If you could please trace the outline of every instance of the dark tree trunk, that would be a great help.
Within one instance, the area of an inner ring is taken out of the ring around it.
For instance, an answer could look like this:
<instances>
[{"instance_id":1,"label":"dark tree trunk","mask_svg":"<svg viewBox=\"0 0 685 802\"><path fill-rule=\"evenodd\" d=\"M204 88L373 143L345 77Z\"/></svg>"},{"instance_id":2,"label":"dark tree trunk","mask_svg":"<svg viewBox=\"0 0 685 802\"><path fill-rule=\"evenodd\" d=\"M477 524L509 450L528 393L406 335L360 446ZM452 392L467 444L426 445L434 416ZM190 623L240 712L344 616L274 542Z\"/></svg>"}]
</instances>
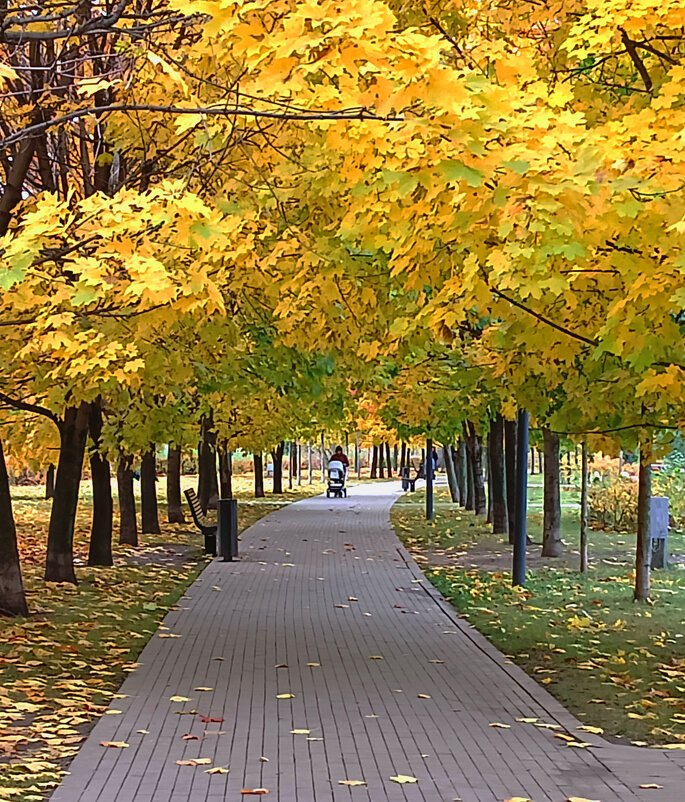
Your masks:
<instances>
[{"instance_id":1,"label":"dark tree trunk","mask_svg":"<svg viewBox=\"0 0 685 802\"><path fill-rule=\"evenodd\" d=\"M516 492L516 457L517 425L516 421L505 420L504 424L505 440L505 455L506 485L507 505L509 525L509 543L513 545L515 536L515 514Z\"/></svg>"},{"instance_id":2,"label":"dark tree trunk","mask_svg":"<svg viewBox=\"0 0 685 802\"><path fill-rule=\"evenodd\" d=\"M457 483L459 490L459 506L466 507L468 488L467 470L466 459L466 452L463 438L462 437L457 448L452 450L452 455L455 468L455 472Z\"/></svg>"},{"instance_id":3,"label":"dark tree trunk","mask_svg":"<svg viewBox=\"0 0 685 802\"><path fill-rule=\"evenodd\" d=\"M398 462L399 454L399 448L396 442L393 448L393 464L396 474L399 470L399 460Z\"/></svg>"},{"instance_id":4,"label":"dark tree trunk","mask_svg":"<svg viewBox=\"0 0 685 802\"><path fill-rule=\"evenodd\" d=\"M228 449L228 445L225 439L220 445L218 450L219 458L219 469L220 493L222 499L228 499L233 497L232 488L232 451Z\"/></svg>"},{"instance_id":5,"label":"dark tree trunk","mask_svg":"<svg viewBox=\"0 0 685 802\"><path fill-rule=\"evenodd\" d=\"M117 470L117 480L120 520L119 544L138 546L138 535L135 499L133 481L133 457L129 455L125 456L121 454Z\"/></svg>"},{"instance_id":6,"label":"dark tree trunk","mask_svg":"<svg viewBox=\"0 0 685 802\"><path fill-rule=\"evenodd\" d=\"M405 442L402 442L401 446L400 467L400 471L407 466L407 447Z\"/></svg>"},{"instance_id":7,"label":"dark tree trunk","mask_svg":"<svg viewBox=\"0 0 685 802\"><path fill-rule=\"evenodd\" d=\"M474 511L475 507L475 486L473 468L473 463L470 457L468 447L466 444L466 438L464 438L465 467L466 485L467 488L465 510L470 511Z\"/></svg>"},{"instance_id":8,"label":"dark tree trunk","mask_svg":"<svg viewBox=\"0 0 685 802\"><path fill-rule=\"evenodd\" d=\"M445 445L443 448L443 452L449 489L451 497L453 503L459 503L459 490L456 475L451 446Z\"/></svg>"},{"instance_id":9,"label":"dark tree trunk","mask_svg":"<svg viewBox=\"0 0 685 802\"><path fill-rule=\"evenodd\" d=\"M159 526L156 484L156 453L154 444L151 444L149 450L143 454L141 461L141 477L140 481L141 493L141 532L149 534L161 534L160 524Z\"/></svg>"},{"instance_id":10,"label":"dark tree trunk","mask_svg":"<svg viewBox=\"0 0 685 802\"><path fill-rule=\"evenodd\" d=\"M561 528L560 483L560 450L559 437L553 434L548 428L543 428L544 448L544 499L543 522L543 542L542 557L560 557L562 553Z\"/></svg>"},{"instance_id":11,"label":"dark tree trunk","mask_svg":"<svg viewBox=\"0 0 685 802\"><path fill-rule=\"evenodd\" d=\"M166 487L168 514L168 523L185 523L185 519L183 510L181 490L181 478L182 456L181 448L169 444L168 449Z\"/></svg>"},{"instance_id":12,"label":"dark tree trunk","mask_svg":"<svg viewBox=\"0 0 685 802\"><path fill-rule=\"evenodd\" d=\"M536 471L535 447L531 446L530 451L530 464L531 466L530 471L531 475L535 475Z\"/></svg>"},{"instance_id":13,"label":"dark tree trunk","mask_svg":"<svg viewBox=\"0 0 685 802\"><path fill-rule=\"evenodd\" d=\"M581 469L582 473L581 480L581 502L580 525L580 573L586 573L588 566L588 548L587 544L588 524L588 466L587 447L586 442L583 442L582 447Z\"/></svg>"},{"instance_id":14,"label":"dark tree trunk","mask_svg":"<svg viewBox=\"0 0 685 802\"><path fill-rule=\"evenodd\" d=\"M263 466L263 457L261 453L253 453L253 460L255 475L255 490L254 494L256 498L263 498L265 494L264 491Z\"/></svg>"},{"instance_id":15,"label":"dark tree trunk","mask_svg":"<svg viewBox=\"0 0 685 802\"><path fill-rule=\"evenodd\" d=\"M2 444L0 440L0 614L28 616L28 610L22 580L18 550L16 530L13 515L9 481Z\"/></svg>"},{"instance_id":16,"label":"dark tree trunk","mask_svg":"<svg viewBox=\"0 0 685 802\"><path fill-rule=\"evenodd\" d=\"M388 478L392 478L392 463L390 445L386 442L385 446L386 452L387 476Z\"/></svg>"},{"instance_id":17,"label":"dark tree trunk","mask_svg":"<svg viewBox=\"0 0 685 802\"><path fill-rule=\"evenodd\" d=\"M537 450L538 464L538 471L541 475L543 472L543 455L542 451L539 449Z\"/></svg>"},{"instance_id":18,"label":"dark tree trunk","mask_svg":"<svg viewBox=\"0 0 685 802\"><path fill-rule=\"evenodd\" d=\"M385 448L385 444L382 442L378 448L378 472L381 479L385 478L384 454Z\"/></svg>"},{"instance_id":19,"label":"dark tree trunk","mask_svg":"<svg viewBox=\"0 0 685 802\"><path fill-rule=\"evenodd\" d=\"M635 601L648 601L650 597L651 533L650 517L651 509L651 472L651 444L642 447L640 451L639 481L638 490L638 511L636 557L636 570L634 596Z\"/></svg>"},{"instance_id":20,"label":"dark tree trunk","mask_svg":"<svg viewBox=\"0 0 685 802\"><path fill-rule=\"evenodd\" d=\"M504 421L501 414L498 414L491 424L490 435L490 481L489 486L492 503L492 516L493 532L497 534L504 534L509 532L506 486L504 450Z\"/></svg>"},{"instance_id":21,"label":"dark tree trunk","mask_svg":"<svg viewBox=\"0 0 685 802\"><path fill-rule=\"evenodd\" d=\"M285 446L284 441L281 441L272 453L273 461L273 488L272 492L275 494L283 494L283 458Z\"/></svg>"},{"instance_id":22,"label":"dark tree trunk","mask_svg":"<svg viewBox=\"0 0 685 802\"><path fill-rule=\"evenodd\" d=\"M50 463L48 467L46 475L45 492L45 498L50 499L54 497L55 475L55 468L54 464Z\"/></svg>"},{"instance_id":23,"label":"dark tree trunk","mask_svg":"<svg viewBox=\"0 0 685 802\"><path fill-rule=\"evenodd\" d=\"M45 576L46 581L76 583L73 561L73 538L80 483L88 428L89 404L83 401L78 407L70 407L66 409L60 426L60 454L57 469L54 498L52 506L49 526Z\"/></svg>"},{"instance_id":24,"label":"dark tree trunk","mask_svg":"<svg viewBox=\"0 0 685 802\"><path fill-rule=\"evenodd\" d=\"M289 489L292 490L294 483L294 476L296 468L296 446L295 442L291 440L289 443Z\"/></svg>"},{"instance_id":25,"label":"dark tree trunk","mask_svg":"<svg viewBox=\"0 0 685 802\"><path fill-rule=\"evenodd\" d=\"M491 458L491 450L490 446L491 432L489 429L485 440L487 444L484 450L484 461L486 465L487 504L486 524L492 524L492 498L491 475L492 471L490 462Z\"/></svg>"},{"instance_id":26,"label":"dark tree trunk","mask_svg":"<svg viewBox=\"0 0 685 802\"><path fill-rule=\"evenodd\" d=\"M217 509L218 495L217 461L216 450L216 435L213 422L213 415L211 412L201 418L201 439L198 449L198 497L202 508L205 513L210 509Z\"/></svg>"},{"instance_id":27,"label":"dark tree trunk","mask_svg":"<svg viewBox=\"0 0 685 802\"><path fill-rule=\"evenodd\" d=\"M101 403L99 399L90 404L89 425L89 431L93 446L90 457L93 497L93 504L91 533L89 546L88 565L93 566L113 566L112 546L113 504L111 489L111 475L109 461L98 451L102 444L102 431L103 423Z\"/></svg>"},{"instance_id":28,"label":"dark tree trunk","mask_svg":"<svg viewBox=\"0 0 685 802\"><path fill-rule=\"evenodd\" d=\"M374 444L372 451L372 459L370 473L370 478L375 479L378 475L378 447Z\"/></svg>"},{"instance_id":29,"label":"dark tree trunk","mask_svg":"<svg viewBox=\"0 0 685 802\"><path fill-rule=\"evenodd\" d=\"M464 429L468 459L470 466L470 470L473 480L473 507L477 515L485 515L486 511L486 498L483 480L482 455L482 438L476 434L475 428L471 422L464 422Z\"/></svg>"}]
</instances>

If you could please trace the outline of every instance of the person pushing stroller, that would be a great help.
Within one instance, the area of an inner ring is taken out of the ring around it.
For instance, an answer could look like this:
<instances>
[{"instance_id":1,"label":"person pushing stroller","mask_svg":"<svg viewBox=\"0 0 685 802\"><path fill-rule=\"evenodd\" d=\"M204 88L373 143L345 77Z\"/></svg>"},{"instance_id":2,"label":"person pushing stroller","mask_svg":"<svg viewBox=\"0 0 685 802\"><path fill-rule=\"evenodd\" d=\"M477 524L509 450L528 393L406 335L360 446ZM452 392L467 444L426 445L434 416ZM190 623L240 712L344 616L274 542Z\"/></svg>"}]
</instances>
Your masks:
<instances>
[{"instance_id":1,"label":"person pushing stroller","mask_svg":"<svg viewBox=\"0 0 685 802\"><path fill-rule=\"evenodd\" d=\"M333 495L337 497L347 496L345 482L349 466L349 460L341 446L337 446L328 465L328 481L327 498Z\"/></svg>"}]
</instances>

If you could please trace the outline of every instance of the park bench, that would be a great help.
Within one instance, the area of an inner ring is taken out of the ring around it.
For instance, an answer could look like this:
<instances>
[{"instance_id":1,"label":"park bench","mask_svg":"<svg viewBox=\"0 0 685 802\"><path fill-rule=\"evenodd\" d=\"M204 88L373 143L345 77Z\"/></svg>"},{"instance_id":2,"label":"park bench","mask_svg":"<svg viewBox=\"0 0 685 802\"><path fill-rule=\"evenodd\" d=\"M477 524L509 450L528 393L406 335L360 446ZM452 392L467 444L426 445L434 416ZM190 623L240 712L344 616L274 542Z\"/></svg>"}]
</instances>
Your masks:
<instances>
[{"instance_id":1,"label":"park bench","mask_svg":"<svg viewBox=\"0 0 685 802\"><path fill-rule=\"evenodd\" d=\"M203 511L198 497L193 489L186 489L185 495L188 502L193 520L195 524L204 536L205 541L204 548L205 553L216 555L216 551L217 521L208 517Z\"/></svg>"}]
</instances>

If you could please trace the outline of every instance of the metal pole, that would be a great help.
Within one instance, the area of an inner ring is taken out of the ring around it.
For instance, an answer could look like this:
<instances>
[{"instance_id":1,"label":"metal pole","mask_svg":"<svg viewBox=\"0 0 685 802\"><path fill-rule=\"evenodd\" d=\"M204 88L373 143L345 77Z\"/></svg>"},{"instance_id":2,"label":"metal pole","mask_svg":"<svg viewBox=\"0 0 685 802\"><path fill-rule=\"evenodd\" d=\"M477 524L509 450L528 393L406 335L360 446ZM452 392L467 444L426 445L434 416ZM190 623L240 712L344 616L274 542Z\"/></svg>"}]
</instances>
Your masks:
<instances>
[{"instance_id":1,"label":"metal pole","mask_svg":"<svg viewBox=\"0 0 685 802\"><path fill-rule=\"evenodd\" d=\"M431 522L434 518L433 485L433 442L431 438L427 438L426 443L425 473L426 479L426 519Z\"/></svg>"},{"instance_id":2,"label":"metal pole","mask_svg":"<svg viewBox=\"0 0 685 802\"><path fill-rule=\"evenodd\" d=\"M527 472L528 454L529 414L524 410L519 410L517 421L517 445L515 523L513 555L512 582L514 586L525 586L526 568L527 516Z\"/></svg>"}]
</instances>

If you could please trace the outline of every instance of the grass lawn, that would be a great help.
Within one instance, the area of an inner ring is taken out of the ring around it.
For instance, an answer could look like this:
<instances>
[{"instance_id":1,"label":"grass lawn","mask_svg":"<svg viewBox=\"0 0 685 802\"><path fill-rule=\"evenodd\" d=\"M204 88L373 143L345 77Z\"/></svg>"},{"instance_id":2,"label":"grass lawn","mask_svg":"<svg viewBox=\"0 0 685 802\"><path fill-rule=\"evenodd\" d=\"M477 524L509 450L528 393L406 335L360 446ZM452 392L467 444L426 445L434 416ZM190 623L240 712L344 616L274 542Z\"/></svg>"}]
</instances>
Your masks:
<instances>
[{"instance_id":1,"label":"grass lawn","mask_svg":"<svg viewBox=\"0 0 685 802\"><path fill-rule=\"evenodd\" d=\"M603 728L606 737L644 744L678 744L685 749L685 559L685 534L671 533L668 550L680 560L667 570L652 572L652 605L632 602L634 536L590 531L591 568L584 577L578 571L578 525L577 493L570 489L562 493L564 557L555 560L540 558L542 477L533 476L530 489L529 534L537 544L528 547L528 577L525 590L511 587L511 546L474 515L451 504L446 487L437 488L435 522L425 522L423 491L405 496L392 508L394 529L440 591L484 634L498 647L535 678L586 724Z\"/></svg>"},{"instance_id":2,"label":"grass lawn","mask_svg":"<svg viewBox=\"0 0 685 802\"><path fill-rule=\"evenodd\" d=\"M166 507L162 500L164 479L159 479L161 535L140 535L141 545L136 548L115 545L115 568L91 568L86 566L91 507L90 483L83 482L75 535L78 586L42 581L50 502L43 499L43 487L13 487L14 511L19 534L23 573L31 614L27 619L0 618L0 800L42 801L56 784L87 733L109 703L159 623L209 560L201 553L203 538L193 525L166 525ZM252 476L235 476L234 486L239 502L239 523L241 530L288 502L322 491L322 484L304 485L280 496L257 500L251 499ZM183 477L183 487L194 486L196 477Z\"/></svg>"}]
</instances>

